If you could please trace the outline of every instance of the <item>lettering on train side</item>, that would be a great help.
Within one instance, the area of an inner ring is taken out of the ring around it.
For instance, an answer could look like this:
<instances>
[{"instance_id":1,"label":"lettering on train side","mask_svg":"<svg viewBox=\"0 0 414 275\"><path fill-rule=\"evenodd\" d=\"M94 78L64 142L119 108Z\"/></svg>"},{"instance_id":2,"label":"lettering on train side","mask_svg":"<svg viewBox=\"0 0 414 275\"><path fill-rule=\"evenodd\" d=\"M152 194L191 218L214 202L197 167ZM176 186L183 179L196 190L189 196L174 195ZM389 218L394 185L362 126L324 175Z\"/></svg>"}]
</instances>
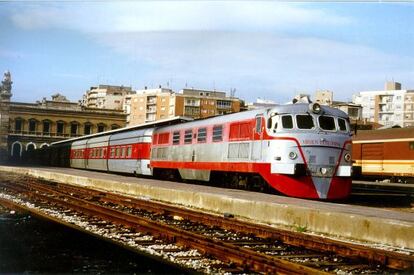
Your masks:
<instances>
[{"instance_id":1,"label":"lettering on train side","mask_svg":"<svg viewBox=\"0 0 414 275\"><path fill-rule=\"evenodd\" d=\"M339 147L341 146L339 142L334 141L330 140L314 139L305 139L303 140L302 141L302 145L317 145L330 146Z\"/></svg>"}]
</instances>

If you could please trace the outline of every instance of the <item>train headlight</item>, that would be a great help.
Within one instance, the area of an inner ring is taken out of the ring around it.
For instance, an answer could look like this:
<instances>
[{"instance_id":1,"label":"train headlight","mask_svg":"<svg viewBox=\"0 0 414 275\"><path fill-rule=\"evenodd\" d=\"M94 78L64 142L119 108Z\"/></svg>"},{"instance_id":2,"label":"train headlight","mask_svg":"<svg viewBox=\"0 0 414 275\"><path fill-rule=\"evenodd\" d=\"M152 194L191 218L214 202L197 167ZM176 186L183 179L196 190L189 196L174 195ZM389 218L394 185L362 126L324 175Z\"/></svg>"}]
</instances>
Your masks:
<instances>
[{"instance_id":1,"label":"train headlight","mask_svg":"<svg viewBox=\"0 0 414 275\"><path fill-rule=\"evenodd\" d=\"M351 155L348 153L347 152L344 156L344 160L347 162L350 162L351 160Z\"/></svg>"},{"instance_id":2,"label":"train headlight","mask_svg":"<svg viewBox=\"0 0 414 275\"><path fill-rule=\"evenodd\" d=\"M312 103L308 105L310 106L309 107L310 111L311 111L316 114L319 114L321 111L322 110L320 104L316 103Z\"/></svg>"},{"instance_id":3,"label":"train headlight","mask_svg":"<svg viewBox=\"0 0 414 275\"><path fill-rule=\"evenodd\" d=\"M297 158L297 153L293 152L290 152L289 155L288 155L291 160L293 160Z\"/></svg>"}]
</instances>

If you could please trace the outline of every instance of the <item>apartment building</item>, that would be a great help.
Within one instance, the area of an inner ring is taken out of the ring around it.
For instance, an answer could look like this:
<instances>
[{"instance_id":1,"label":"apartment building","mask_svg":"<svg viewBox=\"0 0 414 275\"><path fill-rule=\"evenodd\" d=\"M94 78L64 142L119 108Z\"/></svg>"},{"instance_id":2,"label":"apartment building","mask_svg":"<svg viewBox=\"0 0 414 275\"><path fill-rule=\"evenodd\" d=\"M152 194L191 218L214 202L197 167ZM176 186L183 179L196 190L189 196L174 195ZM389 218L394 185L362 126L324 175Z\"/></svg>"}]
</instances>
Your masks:
<instances>
[{"instance_id":1,"label":"apartment building","mask_svg":"<svg viewBox=\"0 0 414 275\"><path fill-rule=\"evenodd\" d=\"M387 82L385 85L385 90L379 91L363 91L353 96L353 102L362 106L362 115L363 119L373 122L381 124L385 126L393 126L397 125L403 127L407 127L414 126L414 90L401 90L401 84L397 82Z\"/></svg>"},{"instance_id":2,"label":"apartment building","mask_svg":"<svg viewBox=\"0 0 414 275\"><path fill-rule=\"evenodd\" d=\"M136 94L131 96L130 117L129 125L134 125L177 116L185 116L197 119L218 115L236 112L240 112L240 99L227 97L225 92L213 91L194 89L184 89L177 93L169 89L160 87L156 89L150 89L138 90Z\"/></svg>"},{"instance_id":3,"label":"apartment building","mask_svg":"<svg viewBox=\"0 0 414 275\"><path fill-rule=\"evenodd\" d=\"M81 105L85 107L92 108L122 110L125 108L124 103L125 96L130 95L135 93L131 87L110 85L98 85L90 88L89 90L85 92L81 101Z\"/></svg>"},{"instance_id":4,"label":"apartment building","mask_svg":"<svg viewBox=\"0 0 414 275\"><path fill-rule=\"evenodd\" d=\"M184 89L176 94L176 103L175 114L178 116L188 116L196 119L232 113L240 111L241 101L237 98L227 97L225 92L218 91L214 91L195 89Z\"/></svg>"},{"instance_id":5,"label":"apartment building","mask_svg":"<svg viewBox=\"0 0 414 275\"><path fill-rule=\"evenodd\" d=\"M333 102L333 92L328 90L320 90L315 92L315 102L320 104L323 105L331 106Z\"/></svg>"},{"instance_id":6,"label":"apartment building","mask_svg":"<svg viewBox=\"0 0 414 275\"><path fill-rule=\"evenodd\" d=\"M159 87L161 88L151 89L137 90L137 94L131 95L130 104L129 125L133 125L140 124L173 117L175 116L175 94L171 89L165 88Z\"/></svg>"}]
</instances>

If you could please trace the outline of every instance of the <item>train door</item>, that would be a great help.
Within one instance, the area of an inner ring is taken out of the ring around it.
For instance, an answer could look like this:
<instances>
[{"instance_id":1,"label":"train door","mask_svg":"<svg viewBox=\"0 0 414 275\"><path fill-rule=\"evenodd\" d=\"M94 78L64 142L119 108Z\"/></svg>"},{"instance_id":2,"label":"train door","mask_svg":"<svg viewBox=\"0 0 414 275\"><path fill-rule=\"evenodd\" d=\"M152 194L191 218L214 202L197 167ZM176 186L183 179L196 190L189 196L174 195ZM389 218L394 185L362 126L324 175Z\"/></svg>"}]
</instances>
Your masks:
<instances>
[{"instance_id":1,"label":"train door","mask_svg":"<svg viewBox=\"0 0 414 275\"><path fill-rule=\"evenodd\" d=\"M254 138L252 144L252 148L251 159L254 160L259 160L262 158L262 154L263 126L263 120L264 122L263 116L259 115L255 118Z\"/></svg>"},{"instance_id":2,"label":"train door","mask_svg":"<svg viewBox=\"0 0 414 275\"><path fill-rule=\"evenodd\" d=\"M383 143L364 143L366 144L362 144L361 152L362 156L362 173L378 173L382 174L383 172L383 158L384 160L383 152Z\"/></svg>"},{"instance_id":3,"label":"train door","mask_svg":"<svg viewBox=\"0 0 414 275\"><path fill-rule=\"evenodd\" d=\"M86 169L90 168L89 167L89 157L90 157L89 155L90 151L89 146L90 148L89 140L87 140L85 144L85 153L84 162L85 162L84 164Z\"/></svg>"}]
</instances>

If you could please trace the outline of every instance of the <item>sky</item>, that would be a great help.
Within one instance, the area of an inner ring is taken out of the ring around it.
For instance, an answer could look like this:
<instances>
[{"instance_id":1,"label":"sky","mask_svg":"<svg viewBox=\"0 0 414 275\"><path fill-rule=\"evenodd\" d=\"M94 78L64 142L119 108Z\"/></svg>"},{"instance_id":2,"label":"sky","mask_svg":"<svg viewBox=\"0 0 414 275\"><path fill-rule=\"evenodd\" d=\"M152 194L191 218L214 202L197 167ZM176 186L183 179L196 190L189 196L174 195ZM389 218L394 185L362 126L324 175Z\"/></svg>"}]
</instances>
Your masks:
<instances>
[{"instance_id":1,"label":"sky","mask_svg":"<svg viewBox=\"0 0 414 275\"><path fill-rule=\"evenodd\" d=\"M279 103L289 101L298 93L314 94L316 90L329 90L334 92L334 100L349 101L355 92L371 90L382 90L386 81L398 81L406 89L414 89L414 2L288 2L266 1L217 1L0 1L0 72L10 70L13 82L12 101L25 102L35 102L58 92L73 101L78 101L89 87L104 84L130 86L134 89L155 88L160 85L178 91L186 87L225 91L236 89L235 96L251 102L258 98L273 100Z\"/></svg>"}]
</instances>

